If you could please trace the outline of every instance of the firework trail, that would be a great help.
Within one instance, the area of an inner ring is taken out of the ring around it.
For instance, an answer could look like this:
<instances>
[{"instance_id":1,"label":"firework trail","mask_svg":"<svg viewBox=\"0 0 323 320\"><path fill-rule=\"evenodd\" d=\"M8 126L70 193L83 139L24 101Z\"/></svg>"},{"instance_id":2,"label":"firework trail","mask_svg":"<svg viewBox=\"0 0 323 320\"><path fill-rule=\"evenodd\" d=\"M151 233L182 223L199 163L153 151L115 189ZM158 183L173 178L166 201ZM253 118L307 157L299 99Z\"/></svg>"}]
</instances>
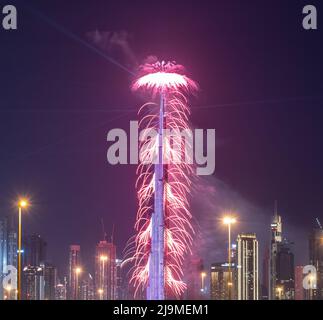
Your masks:
<instances>
[{"instance_id":1,"label":"firework trail","mask_svg":"<svg viewBox=\"0 0 323 320\"><path fill-rule=\"evenodd\" d=\"M140 129L154 129L158 134L154 136L148 136L140 145L140 163L137 169L138 178L136 184L139 206L135 223L136 235L133 242L135 248L130 259L134 262L131 280L136 289L136 293L142 292L147 287L147 299L162 299L166 296L180 297L186 287L185 283L182 281L183 273L182 267L185 254L190 251L193 230L190 222L191 218L188 199L193 173L192 160L186 150L192 147L191 142L182 138L181 132L190 129L188 118L190 112L185 94L198 89L196 83L183 74L185 68L174 63L157 62L152 64L146 63L139 68L139 76L132 86L132 90L149 94L153 101L142 106L138 113L141 119L139 125ZM171 136L164 133L169 130L172 132ZM157 158L157 163L151 160Z\"/></svg>"}]
</instances>

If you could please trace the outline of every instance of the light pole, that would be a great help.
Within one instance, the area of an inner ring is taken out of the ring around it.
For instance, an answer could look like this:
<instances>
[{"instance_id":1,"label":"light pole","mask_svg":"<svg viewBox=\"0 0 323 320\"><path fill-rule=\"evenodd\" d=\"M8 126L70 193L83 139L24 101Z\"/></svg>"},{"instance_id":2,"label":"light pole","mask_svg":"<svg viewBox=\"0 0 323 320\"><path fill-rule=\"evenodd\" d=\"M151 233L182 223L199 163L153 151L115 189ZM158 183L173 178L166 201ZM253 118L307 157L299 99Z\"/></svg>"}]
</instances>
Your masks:
<instances>
[{"instance_id":1,"label":"light pole","mask_svg":"<svg viewBox=\"0 0 323 320\"><path fill-rule=\"evenodd\" d=\"M236 223L236 218L227 216L223 218L223 223L228 226L228 266L229 274L228 291L229 299L230 301L232 297L231 296L232 281L231 264L231 225L235 223Z\"/></svg>"},{"instance_id":2,"label":"light pole","mask_svg":"<svg viewBox=\"0 0 323 320\"><path fill-rule=\"evenodd\" d=\"M29 205L27 200L25 199L20 199L18 203L18 277L17 282L18 294L17 296L18 300L21 300L22 287L21 286L21 273L22 263L21 259L22 247L22 209L27 207Z\"/></svg>"},{"instance_id":3,"label":"light pole","mask_svg":"<svg viewBox=\"0 0 323 320\"><path fill-rule=\"evenodd\" d=\"M79 275L82 271L83 270L79 267L76 267L75 270L75 300L78 300L78 295L79 289L78 291L79 283L78 285L79 281Z\"/></svg>"},{"instance_id":4,"label":"light pole","mask_svg":"<svg viewBox=\"0 0 323 320\"><path fill-rule=\"evenodd\" d=\"M100 258L101 263L102 261L102 265L101 280L101 287L103 290L102 294L102 298L99 299L103 300L103 295L106 290L105 272L105 263L108 259L109 258L105 255L101 255Z\"/></svg>"},{"instance_id":5,"label":"light pole","mask_svg":"<svg viewBox=\"0 0 323 320\"><path fill-rule=\"evenodd\" d=\"M201 290L203 294L205 290L205 282L204 280L206 276L206 272L201 272Z\"/></svg>"}]
</instances>

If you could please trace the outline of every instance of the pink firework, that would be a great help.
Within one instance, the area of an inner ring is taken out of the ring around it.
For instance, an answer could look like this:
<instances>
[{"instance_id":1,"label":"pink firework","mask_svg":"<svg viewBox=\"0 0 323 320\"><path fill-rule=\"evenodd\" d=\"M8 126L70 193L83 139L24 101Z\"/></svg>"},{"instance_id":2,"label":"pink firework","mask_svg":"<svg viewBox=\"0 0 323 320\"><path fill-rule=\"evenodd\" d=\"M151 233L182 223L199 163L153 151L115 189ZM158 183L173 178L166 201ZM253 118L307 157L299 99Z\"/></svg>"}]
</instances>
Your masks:
<instances>
[{"instance_id":1,"label":"pink firework","mask_svg":"<svg viewBox=\"0 0 323 320\"><path fill-rule=\"evenodd\" d=\"M165 99L164 124L164 129L169 129L174 133L171 138L164 135L162 144L163 152L164 174L165 178L163 187L164 215L164 280L165 290L168 295L179 297L187 286L183 281L183 272L182 267L185 254L190 252L193 230L191 224L191 214L189 210L188 195L190 191L191 181L193 174L192 159L188 159L185 150L192 147L188 141L183 141L180 131L190 129L188 118L190 112L185 94L198 89L196 83L183 74L184 70L181 66L171 63L158 62L154 64L147 64L141 67L141 74L131 87L135 91L141 90L149 94L154 100L158 94ZM150 137L140 144L140 163L137 170L138 178L136 184L139 205L135 227L137 233L134 241L135 249L131 259L134 263L131 280L136 288L136 292L147 287L149 275L149 264L151 248L152 222L151 216L154 209L155 178L154 165L150 160L158 155L158 137ZM142 106L139 111L141 118L140 129L158 129L160 118L158 103L151 102Z\"/></svg>"}]
</instances>

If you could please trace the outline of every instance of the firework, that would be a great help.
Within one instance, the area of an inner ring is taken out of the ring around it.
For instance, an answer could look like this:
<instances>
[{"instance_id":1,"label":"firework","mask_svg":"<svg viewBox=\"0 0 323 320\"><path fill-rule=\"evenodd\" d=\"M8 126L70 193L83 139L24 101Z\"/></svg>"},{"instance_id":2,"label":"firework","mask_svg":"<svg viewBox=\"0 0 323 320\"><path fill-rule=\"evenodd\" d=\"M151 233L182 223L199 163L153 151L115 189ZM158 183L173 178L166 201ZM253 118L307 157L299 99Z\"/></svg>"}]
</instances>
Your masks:
<instances>
[{"instance_id":1,"label":"firework","mask_svg":"<svg viewBox=\"0 0 323 320\"><path fill-rule=\"evenodd\" d=\"M141 117L140 128L146 129L151 128L155 129L158 135L146 139L140 146L140 163L137 170L138 178L136 184L139 205L135 227L137 232L134 242L135 248L133 256L134 266L131 279L137 290L147 288L147 299L164 299L166 293L178 297L182 294L186 287L185 283L182 281L183 273L182 267L185 254L190 251L193 230L190 222L191 218L188 199L193 171L191 163L186 157L185 148L193 146L187 146L188 141L183 141L180 132L189 128L188 117L190 113L185 94L197 89L196 83L183 74L184 68L174 63L157 62L157 63L143 65L140 70L140 75L131 88L135 91L141 90L150 95L155 102L148 103L140 108L139 113ZM164 133L166 128L179 135L171 138ZM159 160L155 163L151 162L151 158Z\"/></svg>"}]
</instances>

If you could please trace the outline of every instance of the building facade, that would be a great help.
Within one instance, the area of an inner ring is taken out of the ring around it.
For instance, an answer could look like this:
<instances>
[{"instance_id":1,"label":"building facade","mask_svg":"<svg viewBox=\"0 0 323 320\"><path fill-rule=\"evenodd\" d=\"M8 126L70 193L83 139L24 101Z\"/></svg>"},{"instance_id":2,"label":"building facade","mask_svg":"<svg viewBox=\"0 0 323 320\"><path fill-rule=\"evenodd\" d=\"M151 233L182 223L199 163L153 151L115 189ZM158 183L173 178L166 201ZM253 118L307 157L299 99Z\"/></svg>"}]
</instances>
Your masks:
<instances>
[{"instance_id":1,"label":"building facade","mask_svg":"<svg viewBox=\"0 0 323 320\"><path fill-rule=\"evenodd\" d=\"M258 259L259 255L258 242L255 234L248 234L239 234L237 238L237 271L238 275L237 280L237 296L238 300L259 300L259 263Z\"/></svg>"},{"instance_id":2,"label":"building facade","mask_svg":"<svg viewBox=\"0 0 323 320\"><path fill-rule=\"evenodd\" d=\"M303 282L304 276L303 272L304 266L296 266L295 269L295 300L305 300L305 290L303 286Z\"/></svg>"},{"instance_id":3,"label":"building facade","mask_svg":"<svg viewBox=\"0 0 323 320\"><path fill-rule=\"evenodd\" d=\"M40 267L32 266L26 266L23 268L22 281L22 296L23 300L44 300L45 294L45 283L44 279L43 268L39 266Z\"/></svg>"},{"instance_id":4,"label":"building facade","mask_svg":"<svg viewBox=\"0 0 323 320\"><path fill-rule=\"evenodd\" d=\"M309 239L309 256L310 264L316 268L316 274L315 278L316 282L316 286L313 290L312 296L314 300L323 300L323 230L320 228L315 228L311 233Z\"/></svg>"},{"instance_id":5,"label":"building facade","mask_svg":"<svg viewBox=\"0 0 323 320\"><path fill-rule=\"evenodd\" d=\"M69 255L69 266L68 287L68 299L71 300L78 300L80 297L80 276L79 272L78 272L81 265L81 255L80 246L78 245L72 245L70 246Z\"/></svg>"},{"instance_id":6,"label":"building facade","mask_svg":"<svg viewBox=\"0 0 323 320\"><path fill-rule=\"evenodd\" d=\"M117 295L117 281L116 258L116 246L112 243L104 240L99 242L96 247L95 266L95 286L96 298L99 300L115 300Z\"/></svg>"},{"instance_id":7,"label":"building facade","mask_svg":"<svg viewBox=\"0 0 323 320\"><path fill-rule=\"evenodd\" d=\"M23 245L24 252L23 253L23 265L26 266L39 266L44 263L46 262L47 246L47 244L42 237L38 234L32 234L34 235L29 235L24 238Z\"/></svg>"},{"instance_id":8,"label":"building facade","mask_svg":"<svg viewBox=\"0 0 323 320\"><path fill-rule=\"evenodd\" d=\"M229 283L230 279L229 272L229 267L228 263L214 263L211 265L210 280L210 296L211 300L228 300L229 298Z\"/></svg>"},{"instance_id":9,"label":"building facade","mask_svg":"<svg viewBox=\"0 0 323 320\"><path fill-rule=\"evenodd\" d=\"M16 299L17 277L15 270L17 270L17 233L14 227L14 221L13 217L4 216L0 218L0 285L0 300L5 299L9 299L11 300ZM4 280L7 282L8 288L4 288L2 284ZM5 280L6 277L9 276L9 278ZM10 288L10 290L6 290Z\"/></svg>"}]
</instances>

